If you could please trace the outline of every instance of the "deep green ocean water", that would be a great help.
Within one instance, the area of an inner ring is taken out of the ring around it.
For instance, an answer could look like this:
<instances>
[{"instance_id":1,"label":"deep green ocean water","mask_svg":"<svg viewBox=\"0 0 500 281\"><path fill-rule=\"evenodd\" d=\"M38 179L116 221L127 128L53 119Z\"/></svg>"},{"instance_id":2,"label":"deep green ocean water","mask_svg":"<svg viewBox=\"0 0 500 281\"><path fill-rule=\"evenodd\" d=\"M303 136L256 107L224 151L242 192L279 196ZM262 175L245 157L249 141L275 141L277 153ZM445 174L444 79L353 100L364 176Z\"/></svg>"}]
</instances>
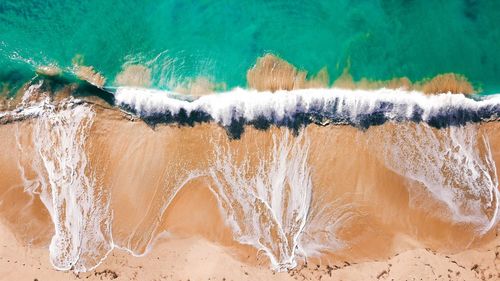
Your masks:
<instances>
[{"instance_id":1,"label":"deep green ocean water","mask_svg":"<svg viewBox=\"0 0 500 281\"><path fill-rule=\"evenodd\" d=\"M387 79L404 76L417 80L441 73L452 72L463 74L485 93L500 93L500 0L359 0L315 1L240 1L134 0L113 1L93 0L82 1L66 0L0 0L0 81L15 85L33 77L36 67L51 64L70 70L72 59L78 54L83 56L85 64L93 66L107 78L109 87L113 85L114 78L125 63L140 63L152 68L154 88L169 89L173 81L180 82L190 77L207 76L217 82L225 82L229 88L246 85L245 73L255 62L256 58L268 52L276 54L302 69L308 70L312 74L326 65L332 79L338 77L346 65L350 63L350 71L354 78Z\"/></svg>"}]
</instances>

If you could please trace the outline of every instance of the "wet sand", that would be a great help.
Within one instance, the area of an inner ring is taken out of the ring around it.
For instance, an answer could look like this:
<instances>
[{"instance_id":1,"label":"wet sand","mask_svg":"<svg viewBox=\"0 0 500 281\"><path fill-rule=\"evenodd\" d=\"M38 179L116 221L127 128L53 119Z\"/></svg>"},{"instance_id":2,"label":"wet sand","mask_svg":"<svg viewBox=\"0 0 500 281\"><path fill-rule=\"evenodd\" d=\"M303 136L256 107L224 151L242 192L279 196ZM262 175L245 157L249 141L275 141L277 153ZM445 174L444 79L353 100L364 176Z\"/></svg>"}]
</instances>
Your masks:
<instances>
[{"instance_id":1,"label":"wet sand","mask_svg":"<svg viewBox=\"0 0 500 281\"><path fill-rule=\"evenodd\" d=\"M154 129L139 121L131 121L116 110L97 109L96 114L83 147L88 157L87 173L94 175L98 185L109 199L112 212L111 234L104 241L128 250L143 257L136 257L115 247L94 271L78 274L55 271L49 262L48 247L54 231L50 215L39 196L23 192L27 181L38 181L34 166L33 128L38 120L29 120L0 126L0 140L3 144L0 156L1 235L0 274L6 279L70 280L79 278L99 280L113 279L116 275L119 280L223 280L291 280L296 278L309 280L414 280L481 280L482 276L495 280L498 276L500 241L497 236L498 225L483 235L478 234L479 225L469 221L454 223L450 211L420 184L410 180L395 166L389 166L386 149L401 147L401 141L413 141L406 152L423 151L432 152L434 145L414 139L421 133L434 136L440 147L445 146L449 131L418 127L422 125L389 123L363 131L349 126L310 126L304 131L310 143L308 162L313 183L312 209L327 205L335 209L348 208L349 216L334 232L340 243L334 251L320 251L320 255L309 257L306 268L303 258L298 258L299 266L289 272L275 273L270 269L269 258L252 246L239 243L211 188L214 180L206 174L192 176L193 171L202 172L211 166L215 153L212 147L223 147L233 152L236 166L246 158L253 168L273 147L273 136L282 136L287 129L272 128L266 131L247 128L241 140L230 141L222 128L211 123L193 127L159 126ZM500 163L500 132L497 121L468 127L457 133L475 136L487 136L493 161ZM491 218L491 210L485 209L479 213L485 218ZM106 254L102 248L97 256ZM485 148L480 145L478 149L484 153ZM457 171L447 170L453 176Z\"/></svg>"}]
</instances>

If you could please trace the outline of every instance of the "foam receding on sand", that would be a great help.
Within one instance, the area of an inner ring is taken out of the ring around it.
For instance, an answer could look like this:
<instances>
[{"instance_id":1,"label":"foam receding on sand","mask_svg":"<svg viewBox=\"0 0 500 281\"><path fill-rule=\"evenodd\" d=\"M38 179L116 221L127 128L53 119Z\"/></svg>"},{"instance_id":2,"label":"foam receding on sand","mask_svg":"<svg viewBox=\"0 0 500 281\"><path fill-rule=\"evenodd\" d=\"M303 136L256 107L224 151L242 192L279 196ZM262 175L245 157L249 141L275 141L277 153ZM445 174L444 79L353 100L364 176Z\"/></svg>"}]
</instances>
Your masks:
<instances>
[{"instance_id":1,"label":"foam receding on sand","mask_svg":"<svg viewBox=\"0 0 500 281\"><path fill-rule=\"evenodd\" d=\"M121 86L116 93L117 104L127 112L74 99L26 98L16 110L3 112L1 116L0 139L4 145L0 154L0 200L9 210L0 209L0 216L16 237L29 240L38 236L38 225L53 226L52 240L41 240L39 245L50 245L48 255L55 268L77 272L89 271L107 264L119 250L148 259L163 242L179 239L194 239L205 246L216 244L222 259L228 258L222 252L230 253L235 264L253 267L257 265L284 271L300 268L306 262L336 261L354 263L387 258L392 255L417 248L428 248L441 253L457 253L471 247L478 247L489 241L497 228L498 196L499 124L490 118L437 128L428 122L434 117L447 112L487 112L494 117L498 112L498 96L476 100L460 95L448 94L429 96L416 92L404 94L396 90L357 91L334 89L284 91L261 93L239 89L223 94L203 96L193 101L178 100L174 93ZM296 117L297 112L310 112L331 118L338 114L354 123L368 116L385 115L386 122L366 127L310 124L295 131L278 125L283 120ZM138 119L131 118L130 111L142 117L205 112L208 122L171 126L158 123L154 128ZM237 140L227 135L225 126L231 126L235 120L258 121L263 116L274 122L265 128L243 123L244 131ZM26 95L34 95L42 89L35 86ZM414 122L415 111L425 122ZM22 217L28 224L18 225L17 216Z\"/></svg>"},{"instance_id":2,"label":"foam receding on sand","mask_svg":"<svg viewBox=\"0 0 500 281\"><path fill-rule=\"evenodd\" d=\"M109 199L90 169L85 149L85 142L88 136L87 130L92 126L94 111L88 106L82 105L73 108L44 110L35 120L32 143L35 154L32 159L31 167L37 174L38 187L34 190L30 189L32 193L39 194L51 217L55 230L49 248L51 261L55 268L61 270L88 271L95 267L106 255L112 247L110 223L111 215L109 208ZM29 151L31 145L22 143L18 139L18 147L24 151ZM31 163L20 163L20 168L24 176L23 167ZM32 181L23 177L24 182Z\"/></svg>"},{"instance_id":3,"label":"foam receding on sand","mask_svg":"<svg viewBox=\"0 0 500 281\"><path fill-rule=\"evenodd\" d=\"M285 270L293 268L297 265L296 256L303 249L299 244L308 218L312 189L312 184L310 169L307 164L309 142L301 137L291 141L288 132L279 137L273 137L273 150L267 155L261 155L258 160L259 164L255 171L251 168L249 160L250 155L232 155L238 152L222 147L218 144L214 147L215 157L210 173L214 183L211 187L219 202L220 207L231 227L237 240L244 244L249 244L262 251L268 256L274 269L279 270ZM233 157L239 156L244 159L239 163Z\"/></svg>"}]
</instances>

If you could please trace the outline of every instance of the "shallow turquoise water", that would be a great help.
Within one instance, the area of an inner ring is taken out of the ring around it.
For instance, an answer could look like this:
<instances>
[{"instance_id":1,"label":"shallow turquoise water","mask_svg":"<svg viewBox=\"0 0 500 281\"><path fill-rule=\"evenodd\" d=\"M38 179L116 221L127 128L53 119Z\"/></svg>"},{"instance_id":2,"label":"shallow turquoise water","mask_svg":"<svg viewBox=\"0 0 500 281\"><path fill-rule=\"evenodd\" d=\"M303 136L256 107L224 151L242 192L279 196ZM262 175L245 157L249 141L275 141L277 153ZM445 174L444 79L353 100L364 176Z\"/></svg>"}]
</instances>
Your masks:
<instances>
[{"instance_id":1,"label":"shallow turquoise water","mask_svg":"<svg viewBox=\"0 0 500 281\"><path fill-rule=\"evenodd\" d=\"M220 0L180 1L167 0L155 1L136 0L116 1L89 0L85 1L63 0L1 0L0 5L0 79L14 84L32 77L37 66L55 64L62 68L70 68L72 58L77 54L83 55L85 64L93 66L107 77L110 86L124 63L131 62L146 64L153 70L154 88L167 88L188 77L207 76L218 82L226 82L228 87L245 86L246 71L254 64L257 57L267 52L271 52L312 73L327 65L332 79L338 76L350 61L350 71L355 78L387 79L402 76L415 80L447 72L463 73L486 93L500 93L500 52L498 48L500 41L500 1L448 0L421 1L411 0L269 1L224 1Z\"/></svg>"}]
</instances>

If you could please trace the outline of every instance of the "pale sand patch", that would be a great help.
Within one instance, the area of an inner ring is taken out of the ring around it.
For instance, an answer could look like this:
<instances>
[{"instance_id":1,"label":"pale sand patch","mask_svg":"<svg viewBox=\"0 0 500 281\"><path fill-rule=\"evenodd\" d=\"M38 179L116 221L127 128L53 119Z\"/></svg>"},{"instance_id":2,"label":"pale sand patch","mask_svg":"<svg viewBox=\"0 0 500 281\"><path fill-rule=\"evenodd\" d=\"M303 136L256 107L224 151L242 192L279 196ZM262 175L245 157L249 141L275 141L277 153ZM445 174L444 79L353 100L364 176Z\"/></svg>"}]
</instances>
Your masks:
<instances>
[{"instance_id":1,"label":"pale sand patch","mask_svg":"<svg viewBox=\"0 0 500 281\"><path fill-rule=\"evenodd\" d=\"M227 87L225 83L217 83L206 77L197 77L193 79L189 79L183 83L179 84L174 88L174 92L184 94L195 96L201 96L211 94L218 91L224 91Z\"/></svg>"},{"instance_id":2,"label":"pale sand patch","mask_svg":"<svg viewBox=\"0 0 500 281\"><path fill-rule=\"evenodd\" d=\"M47 76L57 76L61 74L62 72L62 71L58 66L54 65L48 65L46 66L41 66L36 69L36 73Z\"/></svg>"},{"instance_id":3,"label":"pale sand patch","mask_svg":"<svg viewBox=\"0 0 500 281\"><path fill-rule=\"evenodd\" d=\"M91 84L99 88L103 88L106 82L106 78L102 74L95 70L93 66L88 66L84 65L84 58L82 54L77 54L72 58L73 70L74 74L80 79L86 81Z\"/></svg>"},{"instance_id":4,"label":"pale sand patch","mask_svg":"<svg viewBox=\"0 0 500 281\"><path fill-rule=\"evenodd\" d=\"M269 91L302 89L307 88L327 88L330 86L329 74L326 67L321 69L316 75L308 77L308 72L304 70L299 69L292 64L281 58L272 54L267 54L258 58L254 66L247 71L247 83L250 88L260 91ZM431 78L427 78L420 81L412 81L406 77L398 77L388 80L374 80L366 78L362 78L356 82L350 72L350 62L342 73L333 83L332 87L336 88L351 89L378 89L382 88L397 89L408 91L420 91L426 94L437 94L450 92L456 94L473 94L478 92L464 75L453 73L446 73L437 75Z\"/></svg>"},{"instance_id":5,"label":"pale sand patch","mask_svg":"<svg viewBox=\"0 0 500 281\"><path fill-rule=\"evenodd\" d=\"M247 71L247 82L249 87L261 91L269 91L274 92L278 90L288 90L310 88L327 88L329 84L329 75L326 68L321 69L317 74L307 79L307 71L299 70L293 65L286 61L272 54L267 54L258 58L256 64Z\"/></svg>"},{"instance_id":6,"label":"pale sand patch","mask_svg":"<svg viewBox=\"0 0 500 281\"><path fill-rule=\"evenodd\" d=\"M74 72L77 77L82 80L84 80L95 86L99 88L103 88L106 82L106 78L101 74L95 70L92 66L87 66L75 65L74 68Z\"/></svg>"},{"instance_id":7,"label":"pale sand patch","mask_svg":"<svg viewBox=\"0 0 500 281\"><path fill-rule=\"evenodd\" d=\"M122 71L117 75L115 79L115 83L119 86L127 86L142 87L146 87L146 88L151 86L151 70L145 66L137 64L129 65L123 66Z\"/></svg>"}]
</instances>

